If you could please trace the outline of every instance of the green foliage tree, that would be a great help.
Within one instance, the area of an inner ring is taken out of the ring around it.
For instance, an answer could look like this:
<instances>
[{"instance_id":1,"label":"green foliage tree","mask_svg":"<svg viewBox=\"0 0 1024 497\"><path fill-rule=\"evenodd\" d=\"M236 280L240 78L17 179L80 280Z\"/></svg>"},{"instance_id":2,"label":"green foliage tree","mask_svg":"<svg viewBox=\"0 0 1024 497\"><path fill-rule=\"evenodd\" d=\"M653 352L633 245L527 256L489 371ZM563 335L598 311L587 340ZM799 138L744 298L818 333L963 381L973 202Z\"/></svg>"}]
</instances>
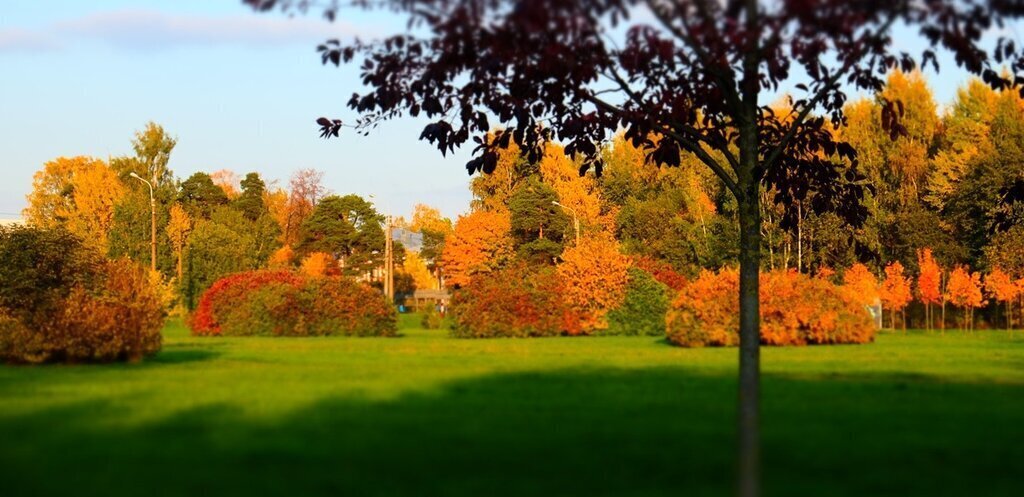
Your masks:
<instances>
[{"instance_id":1,"label":"green foliage tree","mask_svg":"<svg viewBox=\"0 0 1024 497\"><path fill-rule=\"evenodd\" d=\"M563 245L567 237L572 237L572 221L562 208L553 204L558 201L558 196L553 188L540 181L535 175L519 185L508 199L508 208L510 212L511 234L514 241L517 254L522 260L539 264L552 264L563 250Z\"/></svg>"},{"instance_id":2,"label":"green foliage tree","mask_svg":"<svg viewBox=\"0 0 1024 497\"><path fill-rule=\"evenodd\" d=\"M215 184L209 174L202 172L197 172L181 183L178 195L178 200L189 214L196 219L208 219L216 207L228 204L229 200L223 189Z\"/></svg>"},{"instance_id":3,"label":"green foliage tree","mask_svg":"<svg viewBox=\"0 0 1024 497\"><path fill-rule=\"evenodd\" d=\"M350 275L364 274L382 264L385 241L385 234L382 225L384 217L377 212L371 203L355 194L343 196L332 195L322 198L309 216L303 223L300 230L300 242L297 249L300 253L323 252L332 254L342 262L343 273ZM396 256L398 251L396 243Z\"/></svg>"},{"instance_id":4,"label":"green foliage tree","mask_svg":"<svg viewBox=\"0 0 1024 497\"><path fill-rule=\"evenodd\" d=\"M245 217L251 221L255 221L269 212L265 203L266 185L258 173L252 172L247 174L241 182L241 186L242 190L240 194L234 201L235 208L242 212Z\"/></svg>"}]
</instances>

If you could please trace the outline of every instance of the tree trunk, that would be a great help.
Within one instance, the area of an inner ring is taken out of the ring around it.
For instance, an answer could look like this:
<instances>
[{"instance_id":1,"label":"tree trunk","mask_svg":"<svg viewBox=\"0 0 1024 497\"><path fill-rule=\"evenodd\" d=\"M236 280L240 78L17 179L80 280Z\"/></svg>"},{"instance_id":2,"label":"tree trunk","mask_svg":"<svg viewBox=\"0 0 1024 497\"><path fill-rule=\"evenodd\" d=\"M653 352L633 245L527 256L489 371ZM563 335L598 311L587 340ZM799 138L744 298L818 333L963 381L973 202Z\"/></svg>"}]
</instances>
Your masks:
<instances>
[{"instance_id":1,"label":"tree trunk","mask_svg":"<svg viewBox=\"0 0 1024 497\"><path fill-rule=\"evenodd\" d=\"M759 409L760 387L759 354L760 341L759 324L759 280L761 235L757 196L748 194L747 199L741 203L740 212L740 328L739 332L740 340L739 361L740 373L738 413L739 417L740 483L740 495L745 497L759 495L760 448L759 441Z\"/></svg>"}]
</instances>

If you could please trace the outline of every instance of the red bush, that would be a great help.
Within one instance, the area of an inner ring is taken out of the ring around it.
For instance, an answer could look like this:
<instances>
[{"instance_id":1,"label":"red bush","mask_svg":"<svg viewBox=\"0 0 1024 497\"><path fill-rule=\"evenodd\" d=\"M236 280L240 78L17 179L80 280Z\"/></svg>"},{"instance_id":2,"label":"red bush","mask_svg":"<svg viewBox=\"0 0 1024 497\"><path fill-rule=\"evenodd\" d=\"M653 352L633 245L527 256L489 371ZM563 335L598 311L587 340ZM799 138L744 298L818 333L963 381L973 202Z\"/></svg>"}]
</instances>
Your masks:
<instances>
[{"instance_id":1,"label":"red bush","mask_svg":"<svg viewBox=\"0 0 1024 497\"><path fill-rule=\"evenodd\" d=\"M767 345L796 345L850 343L863 343L873 341L874 327L869 313L851 292L828 281L791 271L775 271L761 274L761 343ZM710 346L730 346L738 344L739 314L738 294L739 286L739 272L730 268L717 273L704 272L694 281L683 288L673 303L667 318L667 339L674 344L689 347Z\"/></svg>"},{"instance_id":2,"label":"red bush","mask_svg":"<svg viewBox=\"0 0 1024 497\"><path fill-rule=\"evenodd\" d=\"M279 336L323 336L327 335L394 336L397 331L397 316L394 309L379 292L369 287L341 277L311 277L288 271L277 270L240 273L221 279L205 292L189 323L195 335L218 335L239 336L256 335Z\"/></svg>"},{"instance_id":3,"label":"red bush","mask_svg":"<svg viewBox=\"0 0 1024 497\"><path fill-rule=\"evenodd\" d=\"M453 318L452 336L464 338L510 337L532 337L581 334L582 330L580 315L574 312L564 299L564 288L557 274L551 269L533 271L519 266L475 276L453 296L451 311Z\"/></svg>"}]
</instances>

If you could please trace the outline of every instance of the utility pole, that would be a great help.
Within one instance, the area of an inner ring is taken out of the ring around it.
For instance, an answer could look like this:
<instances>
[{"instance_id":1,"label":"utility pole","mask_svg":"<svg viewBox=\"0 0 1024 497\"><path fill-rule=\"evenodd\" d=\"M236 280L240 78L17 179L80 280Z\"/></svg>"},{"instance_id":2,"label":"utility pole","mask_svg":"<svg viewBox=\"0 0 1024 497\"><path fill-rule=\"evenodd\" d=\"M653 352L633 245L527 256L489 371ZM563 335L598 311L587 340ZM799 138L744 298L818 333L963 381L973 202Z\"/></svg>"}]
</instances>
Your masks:
<instances>
[{"instance_id":1,"label":"utility pole","mask_svg":"<svg viewBox=\"0 0 1024 497\"><path fill-rule=\"evenodd\" d=\"M389 214L386 219L385 240L385 279L384 283L385 293L389 301L393 304L395 295L394 280L394 264L393 249L392 218Z\"/></svg>"},{"instance_id":2,"label":"utility pole","mask_svg":"<svg viewBox=\"0 0 1024 497\"><path fill-rule=\"evenodd\" d=\"M154 191L152 183L144 179L133 171L130 176L146 184L149 188L151 204L151 271L156 272L157 268L156 264L157 254L156 218L155 211L156 207Z\"/></svg>"},{"instance_id":3,"label":"utility pole","mask_svg":"<svg viewBox=\"0 0 1024 497\"><path fill-rule=\"evenodd\" d=\"M572 214L575 234L575 245L578 246L580 237L580 229L577 214L575 210L563 205L556 201L552 201L552 205L560 207L568 211Z\"/></svg>"}]
</instances>

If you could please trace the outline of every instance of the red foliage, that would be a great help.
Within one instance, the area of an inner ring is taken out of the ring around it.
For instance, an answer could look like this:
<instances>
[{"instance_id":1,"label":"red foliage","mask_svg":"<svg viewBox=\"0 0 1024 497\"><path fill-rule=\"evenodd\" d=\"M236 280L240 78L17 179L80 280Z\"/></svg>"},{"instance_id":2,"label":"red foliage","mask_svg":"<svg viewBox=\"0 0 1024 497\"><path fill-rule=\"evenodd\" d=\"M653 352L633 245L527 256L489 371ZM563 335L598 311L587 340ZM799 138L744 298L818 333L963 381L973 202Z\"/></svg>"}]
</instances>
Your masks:
<instances>
[{"instance_id":1,"label":"red foliage","mask_svg":"<svg viewBox=\"0 0 1024 497\"><path fill-rule=\"evenodd\" d=\"M814 278L792 271L774 271L761 274L761 343L767 345L795 345L849 343L864 343L873 340L874 328L869 313L850 293L822 278ZM689 347L710 346L730 346L738 344L739 314L738 294L739 272L733 269L725 269L718 273L704 271L698 279L682 289L672 305L667 318L667 339L674 344Z\"/></svg>"},{"instance_id":2,"label":"red foliage","mask_svg":"<svg viewBox=\"0 0 1024 497\"><path fill-rule=\"evenodd\" d=\"M563 334L576 335L582 333L581 318L564 299L564 286L556 273L549 269L534 271L522 266L477 275L453 295L451 310L454 321L452 335L463 338L555 336Z\"/></svg>"},{"instance_id":3,"label":"red foliage","mask_svg":"<svg viewBox=\"0 0 1024 497\"><path fill-rule=\"evenodd\" d=\"M688 278L674 269L670 264L647 256L641 256L634 259L634 266L642 269L653 276L655 280L660 282L676 292L682 289L689 283Z\"/></svg>"},{"instance_id":4,"label":"red foliage","mask_svg":"<svg viewBox=\"0 0 1024 497\"><path fill-rule=\"evenodd\" d=\"M312 277L288 271L274 270L238 273L219 280L204 293L189 323L195 335L229 335L312 336L333 335L392 336L397 332L395 310L378 291L350 280L338 277Z\"/></svg>"}]
</instances>

